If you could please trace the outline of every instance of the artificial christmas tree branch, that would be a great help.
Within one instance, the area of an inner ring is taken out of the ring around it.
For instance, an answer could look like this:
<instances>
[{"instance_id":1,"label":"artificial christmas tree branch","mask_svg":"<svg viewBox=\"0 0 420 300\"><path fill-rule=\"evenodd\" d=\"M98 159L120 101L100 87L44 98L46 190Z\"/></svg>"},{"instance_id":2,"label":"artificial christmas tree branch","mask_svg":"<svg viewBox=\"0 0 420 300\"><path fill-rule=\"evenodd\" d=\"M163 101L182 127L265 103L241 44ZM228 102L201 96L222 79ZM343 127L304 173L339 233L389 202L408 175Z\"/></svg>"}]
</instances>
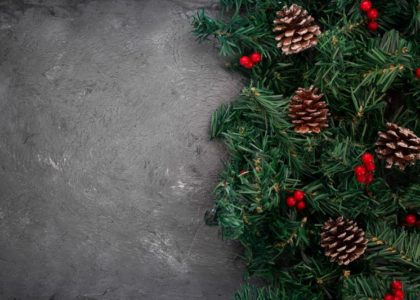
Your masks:
<instances>
[{"instance_id":1,"label":"artificial christmas tree branch","mask_svg":"<svg viewBox=\"0 0 420 300\"><path fill-rule=\"evenodd\" d=\"M242 74L250 83L232 103L219 107L211 116L210 137L223 139L230 156L215 191L215 207L211 215L221 228L224 238L238 240L243 247L242 257L246 263L248 276L257 276L265 280L266 287L258 288L246 285L235 295L235 299L382 299L406 294L404 299L418 299L420 279L419 247L420 213L420 165L418 161L418 137L420 130L420 82L415 70L420 67L419 0L359 1L350 0L330 1L221 0L221 18L211 18L201 10L193 21L195 35L201 41L214 37L221 55L231 58L229 68ZM400 280L405 287L390 291L390 282ZM387 123L399 124L389 130Z\"/></svg>"}]
</instances>

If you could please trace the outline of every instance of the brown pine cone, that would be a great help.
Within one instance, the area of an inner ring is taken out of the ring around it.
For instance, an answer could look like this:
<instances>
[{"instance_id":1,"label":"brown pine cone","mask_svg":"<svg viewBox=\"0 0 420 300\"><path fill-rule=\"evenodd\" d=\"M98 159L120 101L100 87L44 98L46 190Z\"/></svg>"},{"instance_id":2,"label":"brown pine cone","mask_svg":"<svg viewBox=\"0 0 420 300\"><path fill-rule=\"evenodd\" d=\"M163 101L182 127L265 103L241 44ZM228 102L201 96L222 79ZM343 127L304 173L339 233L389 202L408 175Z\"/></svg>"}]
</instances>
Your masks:
<instances>
[{"instance_id":1,"label":"brown pine cone","mask_svg":"<svg viewBox=\"0 0 420 300\"><path fill-rule=\"evenodd\" d=\"M341 216L335 220L329 219L324 225L321 235L321 246L325 251L325 255L330 258L330 262L335 262L341 265L347 265L351 262L359 258L366 250L368 241L365 237L363 229L359 228L355 221L345 219Z\"/></svg>"},{"instance_id":2,"label":"brown pine cone","mask_svg":"<svg viewBox=\"0 0 420 300\"><path fill-rule=\"evenodd\" d=\"M295 132L303 134L308 133L319 133L324 128L328 127L328 120L329 112L326 102L320 100L323 96L323 94L317 94L319 90L312 86L308 89L300 88L296 91L289 104L289 116L294 127Z\"/></svg>"},{"instance_id":3,"label":"brown pine cone","mask_svg":"<svg viewBox=\"0 0 420 300\"><path fill-rule=\"evenodd\" d=\"M420 139L414 132L409 129L401 127L393 123L387 123L387 129L385 132L379 131L378 134L379 137L376 143L377 148L375 150L379 159L384 159L386 162L386 168L390 168L394 165L400 168L400 170L404 170L409 165L414 165L416 161L420 159Z\"/></svg>"},{"instance_id":4,"label":"brown pine cone","mask_svg":"<svg viewBox=\"0 0 420 300\"><path fill-rule=\"evenodd\" d=\"M293 3L290 7L284 6L283 9L277 12L277 17L274 21L275 26L272 32L279 32L276 38L278 48L281 48L282 52L287 55L298 53L314 46L317 44L318 40L317 36L321 34L319 26L314 23L314 18L308 14L308 12L301 7Z\"/></svg>"}]
</instances>

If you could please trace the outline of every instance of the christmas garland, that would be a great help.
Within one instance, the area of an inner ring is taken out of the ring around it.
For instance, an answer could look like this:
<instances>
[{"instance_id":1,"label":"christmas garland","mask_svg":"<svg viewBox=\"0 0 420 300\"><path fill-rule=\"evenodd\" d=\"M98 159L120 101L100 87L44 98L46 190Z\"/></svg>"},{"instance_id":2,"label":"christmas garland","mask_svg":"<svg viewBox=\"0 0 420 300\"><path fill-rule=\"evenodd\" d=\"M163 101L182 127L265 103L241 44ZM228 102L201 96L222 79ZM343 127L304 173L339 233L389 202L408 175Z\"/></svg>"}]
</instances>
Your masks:
<instances>
[{"instance_id":1,"label":"christmas garland","mask_svg":"<svg viewBox=\"0 0 420 300\"><path fill-rule=\"evenodd\" d=\"M221 18L210 18L202 9L193 20L194 33L200 41L213 37L218 43L220 54L231 59L229 67L249 79L249 83L234 102L218 108L211 117L211 138L223 138L230 155L215 191L215 208L206 214L207 221L221 226L224 238L241 242L248 275L263 278L267 286L259 287L244 284L235 295L235 299L383 299L387 300L420 299L420 149L420 100L420 0L361 1L340 0L328 1L221 0Z\"/></svg>"}]
</instances>

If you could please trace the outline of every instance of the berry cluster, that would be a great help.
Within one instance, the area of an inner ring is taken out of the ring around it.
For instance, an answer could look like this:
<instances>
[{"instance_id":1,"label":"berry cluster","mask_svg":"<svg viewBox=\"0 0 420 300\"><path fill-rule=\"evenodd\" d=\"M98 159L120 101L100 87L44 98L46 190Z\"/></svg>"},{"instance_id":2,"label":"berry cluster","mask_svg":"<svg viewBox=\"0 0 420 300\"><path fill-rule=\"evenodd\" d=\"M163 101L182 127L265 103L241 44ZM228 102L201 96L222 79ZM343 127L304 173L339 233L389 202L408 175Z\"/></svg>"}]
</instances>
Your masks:
<instances>
[{"instance_id":1,"label":"berry cluster","mask_svg":"<svg viewBox=\"0 0 420 300\"><path fill-rule=\"evenodd\" d=\"M384 296L383 300L403 300L404 298L403 286L402 282L398 280L394 280L391 284L391 287L393 291L393 294L389 293Z\"/></svg>"},{"instance_id":2,"label":"berry cluster","mask_svg":"<svg viewBox=\"0 0 420 300\"><path fill-rule=\"evenodd\" d=\"M291 196L287 197L286 202L287 206L290 207L296 207L297 210L302 210L306 208L306 202L304 201L305 195L304 191L300 190L296 190L295 192L294 190L293 196Z\"/></svg>"},{"instance_id":3,"label":"berry cluster","mask_svg":"<svg viewBox=\"0 0 420 300\"><path fill-rule=\"evenodd\" d=\"M363 164L364 165L359 165L354 168L355 175L358 182L364 184L368 185L372 183L374 179L374 177L373 173L376 167L375 164L373 155L369 153L365 153L361 156L361 160Z\"/></svg>"},{"instance_id":4,"label":"berry cluster","mask_svg":"<svg viewBox=\"0 0 420 300\"><path fill-rule=\"evenodd\" d=\"M255 52L247 56L242 56L239 61L240 65L245 68L250 69L251 69L255 66L254 65L259 63L260 61L261 63L262 58L261 54L257 52Z\"/></svg>"},{"instance_id":5,"label":"berry cluster","mask_svg":"<svg viewBox=\"0 0 420 300\"><path fill-rule=\"evenodd\" d=\"M367 26L370 31L375 31L379 28L379 24L376 21L379 15L378 10L374 8L373 7L372 2L369 0L362 0L362 2L360 4L360 9L364 12L365 12L367 17L369 21Z\"/></svg>"}]
</instances>

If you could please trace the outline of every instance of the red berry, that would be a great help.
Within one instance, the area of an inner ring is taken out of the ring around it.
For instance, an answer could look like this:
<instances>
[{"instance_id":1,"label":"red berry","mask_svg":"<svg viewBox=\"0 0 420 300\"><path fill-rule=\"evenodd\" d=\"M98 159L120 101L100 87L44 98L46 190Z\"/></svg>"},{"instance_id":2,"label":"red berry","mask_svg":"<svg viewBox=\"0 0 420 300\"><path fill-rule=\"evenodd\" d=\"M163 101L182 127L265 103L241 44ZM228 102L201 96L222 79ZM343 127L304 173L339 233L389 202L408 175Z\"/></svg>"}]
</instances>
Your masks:
<instances>
[{"instance_id":1,"label":"red berry","mask_svg":"<svg viewBox=\"0 0 420 300\"><path fill-rule=\"evenodd\" d=\"M249 57L247 56L242 56L239 61L239 62L241 65L245 65L251 63L251 61Z\"/></svg>"},{"instance_id":2,"label":"red berry","mask_svg":"<svg viewBox=\"0 0 420 300\"><path fill-rule=\"evenodd\" d=\"M420 79L420 67L416 69L416 77Z\"/></svg>"},{"instance_id":3,"label":"red berry","mask_svg":"<svg viewBox=\"0 0 420 300\"><path fill-rule=\"evenodd\" d=\"M361 156L362 163L366 165L366 164L374 162L374 156L370 153L367 152L365 153Z\"/></svg>"},{"instance_id":4,"label":"red berry","mask_svg":"<svg viewBox=\"0 0 420 300\"><path fill-rule=\"evenodd\" d=\"M409 225L413 225L415 224L417 220L415 215L413 214L408 214L405 218L405 222Z\"/></svg>"},{"instance_id":5,"label":"red berry","mask_svg":"<svg viewBox=\"0 0 420 300\"><path fill-rule=\"evenodd\" d=\"M244 67L249 69L253 67L253 64L251 60L248 56L242 56L239 61L240 65Z\"/></svg>"},{"instance_id":6,"label":"red berry","mask_svg":"<svg viewBox=\"0 0 420 300\"><path fill-rule=\"evenodd\" d=\"M360 5L360 9L365 12L369 11L372 7L372 2L368 0L363 0Z\"/></svg>"},{"instance_id":7,"label":"red berry","mask_svg":"<svg viewBox=\"0 0 420 300\"><path fill-rule=\"evenodd\" d=\"M306 208L306 204L305 201L301 201L297 202L296 206L297 210L302 210Z\"/></svg>"},{"instance_id":8,"label":"red berry","mask_svg":"<svg viewBox=\"0 0 420 300\"><path fill-rule=\"evenodd\" d=\"M294 191L294 195L293 196L296 200L297 201L302 201L304 199L305 195L304 191L299 190L295 190L297 191Z\"/></svg>"},{"instance_id":9,"label":"red berry","mask_svg":"<svg viewBox=\"0 0 420 300\"><path fill-rule=\"evenodd\" d=\"M402 290L403 286L402 282L398 280L394 280L391 284L391 288L394 290Z\"/></svg>"},{"instance_id":10,"label":"red berry","mask_svg":"<svg viewBox=\"0 0 420 300\"><path fill-rule=\"evenodd\" d=\"M374 177L372 173L368 173L370 174L367 174L365 178L365 182L364 183L368 185L372 183L374 179Z\"/></svg>"},{"instance_id":11,"label":"red berry","mask_svg":"<svg viewBox=\"0 0 420 300\"><path fill-rule=\"evenodd\" d=\"M373 8L374 9L370 9L367 13L367 16L369 19L374 20L378 18L379 14L377 9Z\"/></svg>"},{"instance_id":12,"label":"red berry","mask_svg":"<svg viewBox=\"0 0 420 300\"><path fill-rule=\"evenodd\" d=\"M363 185L366 181L366 175L364 174L360 175L356 175L356 179L359 183L363 183Z\"/></svg>"},{"instance_id":13,"label":"red berry","mask_svg":"<svg viewBox=\"0 0 420 300\"><path fill-rule=\"evenodd\" d=\"M364 166L360 165L356 166L354 169L354 173L355 171L356 176L361 176L366 174L367 172L366 168Z\"/></svg>"},{"instance_id":14,"label":"red berry","mask_svg":"<svg viewBox=\"0 0 420 300\"><path fill-rule=\"evenodd\" d=\"M289 197L286 199L286 203L288 207L292 207L296 205L296 199L293 197Z\"/></svg>"},{"instance_id":15,"label":"red berry","mask_svg":"<svg viewBox=\"0 0 420 300\"><path fill-rule=\"evenodd\" d=\"M260 62L262 58L261 54L257 52L252 53L250 56L249 56L252 63L256 64Z\"/></svg>"},{"instance_id":16,"label":"red berry","mask_svg":"<svg viewBox=\"0 0 420 300\"><path fill-rule=\"evenodd\" d=\"M376 167L374 163L372 161L371 163L367 163L365 166L367 170L367 171L371 172L375 170Z\"/></svg>"},{"instance_id":17,"label":"red berry","mask_svg":"<svg viewBox=\"0 0 420 300\"><path fill-rule=\"evenodd\" d=\"M243 67L248 69L252 69L254 65L251 61L250 63L246 64L243 65Z\"/></svg>"},{"instance_id":18,"label":"red berry","mask_svg":"<svg viewBox=\"0 0 420 300\"><path fill-rule=\"evenodd\" d=\"M370 21L367 26L369 27L367 28L371 31L375 31L379 28L379 24L375 21Z\"/></svg>"},{"instance_id":19,"label":"red berry","mask_svg":"<svg viewBox=\"0 0 420 300\"><path fill-rule=\"evenodd\" d=\"M401 290L394 290L394 296L395 298L399 298L403 299L404 297L404 292Z\"/></svg>"},{"instance_id":20,"label":"red berry","mask_svg":"<svg viewBox=\"0 0 420 300\"><path fill-rule=\"evenodd\" d=\"M386 294L383 299L384 300L395 300L394 296L390 294Z\"/></svg>"}]
</instances>

